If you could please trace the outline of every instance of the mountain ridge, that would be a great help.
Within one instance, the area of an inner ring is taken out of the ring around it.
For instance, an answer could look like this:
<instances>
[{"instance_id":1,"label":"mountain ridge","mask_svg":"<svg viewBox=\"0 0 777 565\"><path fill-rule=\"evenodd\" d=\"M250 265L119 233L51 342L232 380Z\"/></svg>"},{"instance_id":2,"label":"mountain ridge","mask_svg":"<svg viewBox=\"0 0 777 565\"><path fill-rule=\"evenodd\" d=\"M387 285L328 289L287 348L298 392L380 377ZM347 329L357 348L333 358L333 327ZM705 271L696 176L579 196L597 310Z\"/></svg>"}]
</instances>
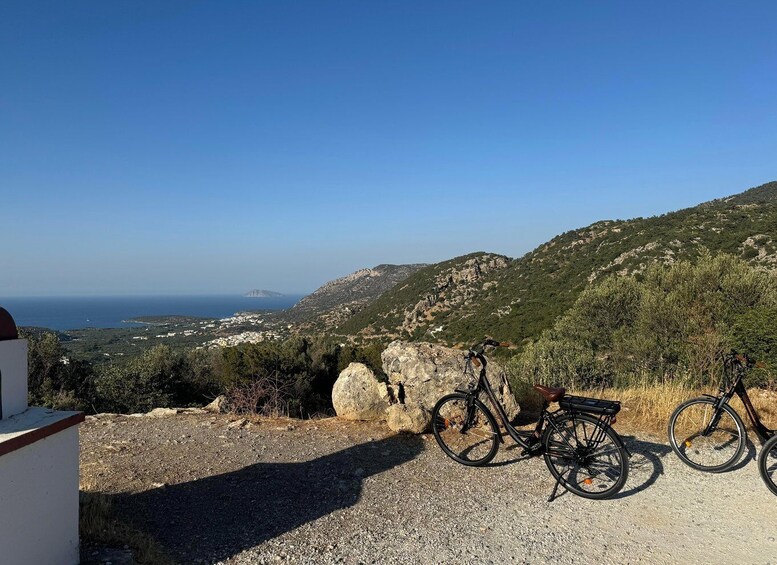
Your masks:
<instances>
[{"instance_id":1,"label":"mountain ridge","mask_svg":"<svg viewBox=\"0 0 777 565\"><path fill-rule=\"evenodd\" d=\"M453 289L442 295L419 317L412 314L428 294L433 293L433 274L454 266L462 267L475 253L427 267L411 276L340 326L336 332L357 339L423 339L451 344L466 343L490 335L520 343L536 337L570 306L583 288L609 275L640 275L650 263L671 263L681 259L693 259L706 249L714 253L730 253L770 271L777 269L777 182L770 182L734 195L702 203L696 206L646 218L640 217L627 220L604 220L560 234L526 254L486 273L478 279L457 282L459 295L467 298L447 305Z\"/></svg>"},{"instance_id":2,"label":"mountain ridge","mask_svg":"<svg viewBox=\"0 0 777 565\"><path fill-rule=\"evenodd\" d=\"M312 293L304 297L291 308L277 314L278 319L295 326L296 332L314 332L333 327L342 323L356 313L370 304L382 294L420 269L424 268L426 264L409 264L403 265L381 264L374 267L361 269L324 284Z\"/></svg>"}]
</instances>

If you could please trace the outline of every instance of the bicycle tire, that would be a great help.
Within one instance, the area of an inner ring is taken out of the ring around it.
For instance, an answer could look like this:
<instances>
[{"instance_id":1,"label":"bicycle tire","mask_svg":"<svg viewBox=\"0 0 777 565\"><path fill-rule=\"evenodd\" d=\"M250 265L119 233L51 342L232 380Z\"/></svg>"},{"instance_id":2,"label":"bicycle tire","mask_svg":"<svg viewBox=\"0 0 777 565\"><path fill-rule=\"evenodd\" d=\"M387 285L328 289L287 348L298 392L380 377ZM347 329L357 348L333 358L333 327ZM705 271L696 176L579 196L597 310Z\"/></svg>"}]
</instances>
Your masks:
<instances>
[{"instance_id":1,"label":"bicycle tire","mask_svg":"<svg viewBox=\"0 0 777 565\"><path fill-rule=\"evenodd\" d=\"M716 399L709 397L699 397L687 401L678 406L672 414L669 421L667 431L671 448L684 464L697 470L714 473L724 472L732 468L741 457L746 447L747 432L743 422L735 410L727 404L722 405L719 423L714 432L708 436L700 435L713 416ZM731 454L728 458L716 464L705 464L693 460L692 455L702 460L705 455L715 455L717 450L723 457L727 456L722 450L733 441L737 443L729 450ZM732 430L729 422L722 420L726 416L730 417L736 429ZM703 407L703 412L697 414L696 409Z\"/></svg>"},{"instance_id":2,"label":"bicycle tire","mask_svg":"<svg viewBox=\"0 0 777 565\"><path fill-rule=\"evenodd\" d=\"M432 427L435 439L442 450L448 457L461 464L469 466L481 466L490 462L496 455L499 445L499 428L493 415L479 399L473 399L473 411L468 422L467 413L462 414L462 410L466 410L468 395L461 393L452 393L441 398L436 404L432 413ZM474 458L468 457L471 453L475 453L475 446L479 455Z\"/></svg>"},{"instance_id":3,"label":"bicycle tire","mask_svg":"<svg viewBox=\"0 0 777 565\"><path fill-rule=\"evenodd\" d=\"M629 469L628 454L620 437L613 428L596 417L583 413L565 413L548 424L542 435L545 463L553 476L565 489L579 496L590 499L607 499L618 493L626 483ZM568 431L571 423L572 432Z\"/></svg>"},{"instance_id":4,"label":"bicycle tire","mask_svg":"<svg viewBox=\"0 0 777 565\"><path fill-rule=\"evenodd\" d=\"M773 494L777 495L777 434L776 434L764 444L759 457L758 465L760 474L767 487Z\"/></svg>"}]
</instances>

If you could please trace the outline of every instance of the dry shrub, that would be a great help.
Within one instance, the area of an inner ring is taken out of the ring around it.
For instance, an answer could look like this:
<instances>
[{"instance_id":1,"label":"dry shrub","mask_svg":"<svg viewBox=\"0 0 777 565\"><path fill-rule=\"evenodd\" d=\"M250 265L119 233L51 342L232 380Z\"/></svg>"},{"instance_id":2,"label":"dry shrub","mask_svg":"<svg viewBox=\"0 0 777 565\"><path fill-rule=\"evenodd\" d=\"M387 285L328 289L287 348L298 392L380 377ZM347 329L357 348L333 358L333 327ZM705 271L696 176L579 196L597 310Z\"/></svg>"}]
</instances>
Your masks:
<instances>
[{"instance_id":1,"label":"dry shrub","mask_svg":"<svg viewBox=\"0 0 777 565\"><path fill-rule=\"evenodd\" d=\"M259 415L271 417L290 417L290 406L293 390L293 384L287 381L282 381L275 375L258 377L248 383L234 386L227 392L227 397L231 411L236 414L249 415Z\"/></svg>"}]
</instances>

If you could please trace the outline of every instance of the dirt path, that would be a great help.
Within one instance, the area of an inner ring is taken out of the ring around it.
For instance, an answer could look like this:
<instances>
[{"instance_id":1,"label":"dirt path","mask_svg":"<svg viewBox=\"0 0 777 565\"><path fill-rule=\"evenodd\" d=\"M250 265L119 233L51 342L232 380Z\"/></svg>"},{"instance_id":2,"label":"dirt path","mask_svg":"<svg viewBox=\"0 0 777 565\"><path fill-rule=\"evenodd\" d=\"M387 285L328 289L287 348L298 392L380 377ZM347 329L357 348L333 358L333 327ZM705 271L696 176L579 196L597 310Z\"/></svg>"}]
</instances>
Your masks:
<instances>
[{"instance_id":1,"label":"dirt path","mask_svg":"<svg viewBox=\"0 0 777 565\"><path fill-rule=\"evenodd\" d=\"M518 449L502 449L491 468L466 469L444 457L431 436L393 436L380 424L344 423L334 419L304 422L266 420L246 428L230 428L227 416L181 415L162 418L117 416L88 420L81 430L82 482L85 488L110 493L120 514L158 539L175 559L183 563L525 563L744 563L777 564L777 500L761 482L752 459L728 474L711 475L694 472L681 464L661 439L624 435L633 455L628 483L617 499L597 503L566 494L550 504L546 500L554 484L541 458L518 462Z\"/></svg>"}]
</instances>

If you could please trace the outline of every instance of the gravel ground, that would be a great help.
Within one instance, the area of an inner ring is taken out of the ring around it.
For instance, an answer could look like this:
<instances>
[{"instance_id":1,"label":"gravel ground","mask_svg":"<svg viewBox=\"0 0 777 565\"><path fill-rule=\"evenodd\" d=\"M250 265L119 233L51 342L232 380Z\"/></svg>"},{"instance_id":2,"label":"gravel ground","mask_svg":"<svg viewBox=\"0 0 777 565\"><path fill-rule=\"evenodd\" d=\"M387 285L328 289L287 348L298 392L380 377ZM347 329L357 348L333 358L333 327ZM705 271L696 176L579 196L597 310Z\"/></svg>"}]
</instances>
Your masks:
<instances>
[{"instance_id":1,"label":"gravel ground","mask_svg":"<svg viewBox=\"0 0 777 565\"><path fill-rule=\"evenodd\" d=\"M117 513L157 539L178 562L185 563L561 563L744 563L777 564L777 500L760 481L751 446L749 457L736 470L720 475L701 474L680 464L662 438L638 437L620 431L633 454L628 483L615 500L591 501L567 494L547 503L554 484L542 459L519 460L519 449L503 449L489 468L466 468L444 457L431 436L392 435L380 424L344 422L334 419L312 421L260 420L237 428L228 416L181 414L162 418L109 416L88 419L81 432L81 471L83 488L110 493Z\"/></svg>"}]
</instances>

